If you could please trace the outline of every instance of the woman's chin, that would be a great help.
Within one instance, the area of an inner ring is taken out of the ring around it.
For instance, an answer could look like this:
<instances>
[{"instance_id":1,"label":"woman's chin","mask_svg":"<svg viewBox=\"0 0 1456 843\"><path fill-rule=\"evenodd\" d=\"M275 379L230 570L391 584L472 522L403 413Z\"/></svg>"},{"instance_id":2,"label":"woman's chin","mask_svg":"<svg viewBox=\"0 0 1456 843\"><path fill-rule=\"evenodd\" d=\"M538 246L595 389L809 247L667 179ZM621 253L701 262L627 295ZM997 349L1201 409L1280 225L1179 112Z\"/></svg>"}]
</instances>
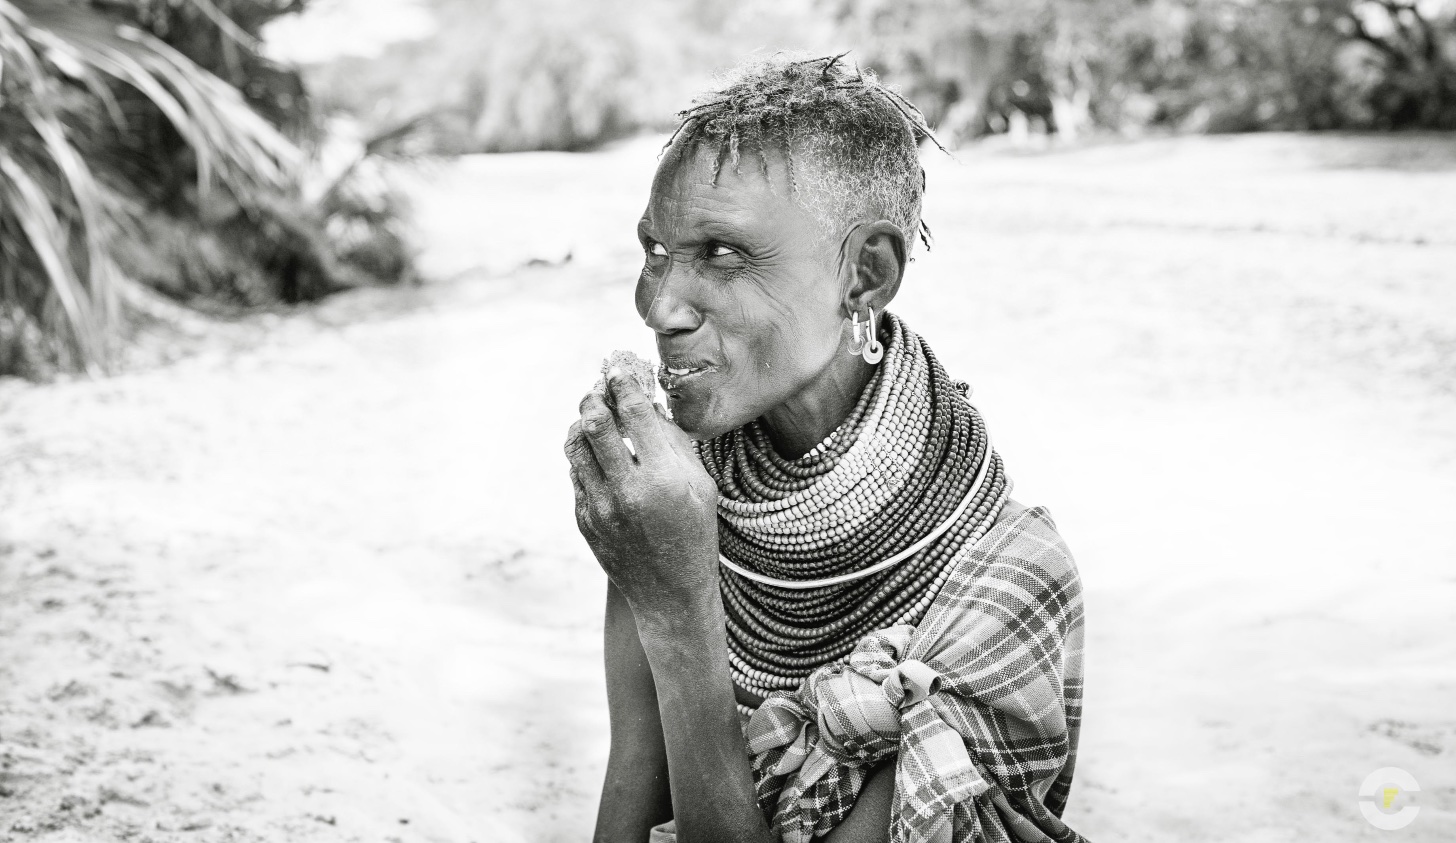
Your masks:
<instances>
[{"instance_id":1,"label":"woman's chin","mask_svg":"<svg viewBox=\"0 0 1456 843\"><path fill-rule=\"evenodd\" d=\"M712 438L713 434L705 432L703 408L696 402L669 395L667 403L673 422L686 434L694 440L702 440Z\"/></svg>"},{"instance_id":2,"label":"woman's chin","mask_svg":"<svg viewBox=\"0 0 1456 843\"><path fill-rule=\"evenodd\" d=\"M674 423L692 439L701 441L713 438L741 426L742 423L734 424L723 418L721 413L713 412L708 402L692 397L669 394L667 403Z\"/></svg>"}]
</instances>

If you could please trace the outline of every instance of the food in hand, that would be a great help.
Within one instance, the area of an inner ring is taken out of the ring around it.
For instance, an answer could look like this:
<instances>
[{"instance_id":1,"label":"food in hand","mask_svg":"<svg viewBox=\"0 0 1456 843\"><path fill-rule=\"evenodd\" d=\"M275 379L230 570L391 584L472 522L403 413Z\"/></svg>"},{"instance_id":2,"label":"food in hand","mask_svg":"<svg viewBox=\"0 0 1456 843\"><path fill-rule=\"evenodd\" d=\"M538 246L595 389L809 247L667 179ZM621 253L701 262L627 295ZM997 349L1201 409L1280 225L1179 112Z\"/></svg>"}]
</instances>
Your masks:
<instances>
[{"instance_id":1,"label":"food in hand","mask_svg":"<svg viewBox=\"0 0 1456 843\"><path fill-rule=\"evenodd\" d=\"M655 397L656 367L650 362L629 351L618 350L612 352L603 362L601 368L602 376L592 389L602 392L608 405L615 411L615 401L611 392L606 385L606 374L612 366L617 366L634 381L651 400Z\"/></svg>"}]
</instances>

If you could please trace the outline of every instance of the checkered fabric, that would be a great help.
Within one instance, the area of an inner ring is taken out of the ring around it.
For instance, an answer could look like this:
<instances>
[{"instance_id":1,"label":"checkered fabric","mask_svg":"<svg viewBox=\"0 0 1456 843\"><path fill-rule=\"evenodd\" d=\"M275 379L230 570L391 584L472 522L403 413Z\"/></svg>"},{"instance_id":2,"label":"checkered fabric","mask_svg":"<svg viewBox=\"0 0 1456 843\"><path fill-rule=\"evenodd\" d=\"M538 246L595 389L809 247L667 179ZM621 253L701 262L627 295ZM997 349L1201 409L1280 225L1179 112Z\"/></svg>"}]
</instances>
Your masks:
<instances>
[{"instance_id":1,"label":"checkered fabric","mask_svg":"<svg viewBox=\"0 0 1456 843\"><path fill-rule=\"evenodd\" d=\"M890 627L862 638L846 662L823 665L795 691L776 691L750 717L744 730L753 759L759 800L775 831L787 843L804 843L827 833L848 815L871 767L896 754L891 839L895 843L963 841L1053 841L1075 843L1084 839L1060 819L1070 791L1080 723L1083 673L1083 607L1080 581L1072 558L1045 509L1038 507L1009 512L979 542L958 554L951 575L920 624Z\"/></svg>"}]
</instances>

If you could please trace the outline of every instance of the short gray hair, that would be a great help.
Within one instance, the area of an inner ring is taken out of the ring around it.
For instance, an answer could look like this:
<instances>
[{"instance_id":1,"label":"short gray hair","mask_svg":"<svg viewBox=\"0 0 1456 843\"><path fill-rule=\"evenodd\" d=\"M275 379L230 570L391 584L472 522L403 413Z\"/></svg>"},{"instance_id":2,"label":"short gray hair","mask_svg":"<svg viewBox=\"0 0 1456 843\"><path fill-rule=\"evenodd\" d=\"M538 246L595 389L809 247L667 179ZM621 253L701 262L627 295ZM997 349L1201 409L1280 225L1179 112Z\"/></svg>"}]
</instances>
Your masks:
<instances>
[{"instance_id":1,"label":"short gray hair","mask_svg":"<svg viewBox=\"0 0 1456 843\"><path fill-rule=\"evenodd\" d=\"M869 71L849 67L841 55L807 58L783 53L743 63L728 73L720 87L695 99L679 116L680 124L667 145L688 152L701 143L717 150L713 168L714 182L725 161L737 170L741 143L756 144L761 152L776 147L785 153L792 196L816 218L825 242L835 241L857 223L885 219L899 227L910 249L918 235L929 249L929 231L921 218L925 176L917 155L920 140L928 138L937 144L920 111Z\"/></svg>"}]
</instances>

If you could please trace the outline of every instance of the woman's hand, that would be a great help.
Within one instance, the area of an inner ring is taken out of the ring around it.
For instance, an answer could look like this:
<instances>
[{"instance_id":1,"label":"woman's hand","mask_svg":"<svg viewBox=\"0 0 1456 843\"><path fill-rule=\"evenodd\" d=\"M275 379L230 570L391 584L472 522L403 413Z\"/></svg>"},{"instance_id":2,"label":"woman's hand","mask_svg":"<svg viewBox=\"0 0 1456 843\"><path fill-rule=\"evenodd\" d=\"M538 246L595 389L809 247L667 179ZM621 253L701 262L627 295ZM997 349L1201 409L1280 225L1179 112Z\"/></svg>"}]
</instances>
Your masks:
<instances>
[{"instance_id":1,"label":"woman's hand","mask_svg":"<svg viewBox=\"0 0 1456 843\"><path fill-rule=\"evenodd\" d=\"M601 392L591 391L580 403L581 418L571 425L565 444L576 500L576 523L605 572L634 608L650 612L699 606L717 591L717 487L694 454L690 440L631 379L614 366L606 380L616 406L615 419ZM636 452L635 458L621 438L629 436Z\"/></svg>"}]
</instances>

